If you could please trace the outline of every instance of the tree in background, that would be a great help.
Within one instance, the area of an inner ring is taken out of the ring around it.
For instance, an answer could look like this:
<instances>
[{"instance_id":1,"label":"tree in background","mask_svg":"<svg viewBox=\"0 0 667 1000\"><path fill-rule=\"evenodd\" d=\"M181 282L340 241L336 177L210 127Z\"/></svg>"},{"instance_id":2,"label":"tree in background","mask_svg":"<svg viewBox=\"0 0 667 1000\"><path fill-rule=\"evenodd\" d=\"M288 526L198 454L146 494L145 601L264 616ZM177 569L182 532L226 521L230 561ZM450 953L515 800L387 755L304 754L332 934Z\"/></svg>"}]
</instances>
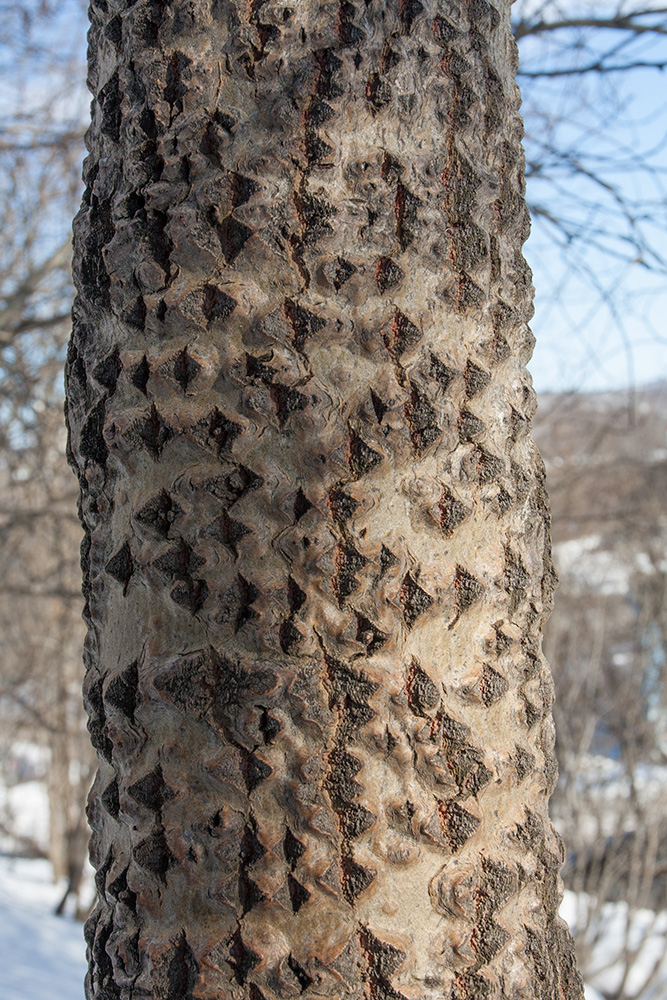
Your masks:
<instances>
[{"instance_id":1,"label":"tree in background","mask_svg":"<svg viewBox=\"0 0 667 1000\"><path fill-rule=\"evenodd\" d=\"M17 742L39 746L45 756L50 818L50 842L31 842L30 850L47 850L57 877L66 876L75 887L83 864L86 836L82 815L93 764L87 745L80 698L80 646L83 638L76 554L80 536L75 514L76 492L63 466L65 436L62 426L62 368L71 310L70 243L67 218L78 198L82 103L72 98L72 81L80 71L80 53L62 19L68 14L80 16L80 4L49 4L6 5L0 15L0 72L3 82L0 109L0 221L4 238L0 250L0 517L0 620L2 628L2 666L0 670L0 710L2 714L2 771L10 782Z\"/></svg>"},{"instance_id":2,"label":"tree in background","mask_svg":"<svg viewBox=\"0 0 667 1000\"><path fill-rule=\"evenodd\" d=\"M89 997L248 995L478 997L582 996L569 935L559 916L561 845L545 811L555 777L550 676L539 645L553 586L542 464L529 434L535 398L524 366L532 348L530 274L519 250L528 230L509 4L468 3L200 3L110 8L93 4L89 78L94 97L84 200L75 227L76 320L67 369L71 458L81 486L87 624L85 695L100 766L91 797L92 851L100 897L86 928L90 948Z\"/></svg>"}]
</instances>

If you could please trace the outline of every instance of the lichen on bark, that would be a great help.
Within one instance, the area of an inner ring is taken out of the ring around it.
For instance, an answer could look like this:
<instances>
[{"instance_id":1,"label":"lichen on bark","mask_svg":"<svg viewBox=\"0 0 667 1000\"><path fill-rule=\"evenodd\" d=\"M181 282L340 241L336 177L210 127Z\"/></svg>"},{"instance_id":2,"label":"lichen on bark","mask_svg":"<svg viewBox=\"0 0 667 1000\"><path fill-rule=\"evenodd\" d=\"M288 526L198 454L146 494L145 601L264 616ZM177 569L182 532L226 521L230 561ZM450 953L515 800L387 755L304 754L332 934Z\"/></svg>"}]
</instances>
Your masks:
<instances>
[{"instance_id":1,"label":"lichen on bark","mask_svg":"<svg viewBox=\"0 0 667 1000\"><path fill-rule=\"evenodd\" d=\"M67 373L71 461L80 478L87 636L85 699L100 766L89 804L99 899L88 924L88 1000L326 997L570 1000L583 996L568 935L557 915L562 847L547 818L547 798L555 780L550 678L539 637L553 589L543 468L529 433L535 398L524 366L530 354L531 280L520 247L527 234L515 53L506 5L479 0L138 0L92 0L89 81L94 96L83 204L75 224L77 300Z\"/></svg>"}]
</instances>

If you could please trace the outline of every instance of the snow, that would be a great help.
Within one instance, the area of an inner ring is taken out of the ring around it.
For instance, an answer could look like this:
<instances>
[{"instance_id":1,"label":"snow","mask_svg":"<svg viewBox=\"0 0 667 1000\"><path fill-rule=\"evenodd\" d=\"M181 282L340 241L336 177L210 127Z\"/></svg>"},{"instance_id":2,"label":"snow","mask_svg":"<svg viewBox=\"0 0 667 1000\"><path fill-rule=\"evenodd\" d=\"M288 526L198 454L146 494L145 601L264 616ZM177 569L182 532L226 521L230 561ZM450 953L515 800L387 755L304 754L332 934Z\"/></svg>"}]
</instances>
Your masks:
<instances>
[{"instance_id":1,"label":"snow","mask_svg":"<svg viewBox=\"0 0 667 1000\"><path fill-rule=\"evenodd\" d=\"M629 590L630 567L611 551L599 548L602 542L601 535L593 534L581 538L577 538L555 544L553 550L553 557L557 572L563 577L568 576L572 583L583 589L592 589L604 595L624 594Z\"/></svg>"},{"instance_id":2,"label":"snow","mask_svg":"<svg viewBox=\"0 0 667 1000\"><path fill-rule=\"evenodd\" d=\"M608 996L615 996L625 977L625 995L643 1000L663 1000L667 992L667 952L665 948L665 939L667 935L667 912L656 913L648 909L631 910L625 902L606 903L590 918L590 925L586 927L589 916L595 909L595 899L566 890L559 914L566 920L573 932L580 928L592 950L586 974L596 989L587 986L586 1000L597 1000L596 988Z\"/></svg>"},{"instance_id":3,"label":"snow","mask_svg":"<svg viewBox=\"0 0 667 1000\"><path fill-rule=\"evenodd\" d=\"M13 831L13 838L6 834L0 835L0 850L11 852L20 846L21 838L26 838L35 844L44 851L48 848L49 836L49 809L47 793L44 782L37 780L26 781L8 786L0 779L0 820L5 829Z\"/></svg>"},{"instance_id":4,"label":"snow","mask_svg":"<svg viewBox=\"0 0 667 1000\"><path fill-rule=\"evenodd\" d=\"M83 983L86 967L82 924L68 917L57 917L52 914L63 892L63 886L53 884L50 864L45 861L0 857L0 968L2 972L2 999L8 1000L83 1000Z\"/></svg>"}]
</instances>

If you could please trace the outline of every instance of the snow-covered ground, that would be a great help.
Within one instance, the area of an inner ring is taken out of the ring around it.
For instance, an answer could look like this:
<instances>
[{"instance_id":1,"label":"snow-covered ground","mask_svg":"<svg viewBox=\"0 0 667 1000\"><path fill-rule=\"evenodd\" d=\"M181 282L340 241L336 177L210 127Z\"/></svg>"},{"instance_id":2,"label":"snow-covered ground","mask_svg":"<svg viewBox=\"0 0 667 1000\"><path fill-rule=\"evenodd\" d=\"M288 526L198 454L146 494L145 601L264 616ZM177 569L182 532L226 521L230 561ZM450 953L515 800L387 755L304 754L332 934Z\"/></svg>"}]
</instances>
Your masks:
<instances>
[{"instance_id":1,"label":"snow-covered ground","mask_svg":"<svg viewBox=\"0 0 667 1000\"><path fill-rule=\"evenodd\" d=\"M82 924L68 917L57 917L52 914L63 892L63 886L53 884L50 864L45 861L0 857L0 995L3 1000L83 1000L83 982L86 969Z\"/></svg>"},{"instance_id":2,"label":"snow-covered ground","mask_svg":"<svg viewBox=\"0 0 667 1000\"><path fill-rule=\"evenodd\" d=\"M667 913L641 909L630 911L626 902L606 903L590 923L587 916L595 910L595 901L584 895L566 891L560 913L574 931L578 926L583 930L589 922L586 937L592 951L587 974L593 984L608 996L615 996L624 981L626 995L644 1000L663 1000L667 995ZM596 994L592 989L589 996L595 998Z\"/></svg>"}]
</instances>

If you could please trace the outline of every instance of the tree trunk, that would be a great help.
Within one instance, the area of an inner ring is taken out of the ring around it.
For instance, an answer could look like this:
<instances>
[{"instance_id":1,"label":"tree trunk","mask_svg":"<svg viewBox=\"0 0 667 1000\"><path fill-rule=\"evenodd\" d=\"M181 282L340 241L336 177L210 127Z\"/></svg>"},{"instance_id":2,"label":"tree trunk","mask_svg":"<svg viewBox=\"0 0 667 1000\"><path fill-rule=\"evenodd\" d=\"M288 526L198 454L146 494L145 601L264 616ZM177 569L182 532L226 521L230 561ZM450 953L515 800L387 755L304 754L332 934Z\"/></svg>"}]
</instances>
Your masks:
<instances>
[{"instance_id":1,"label":"tree trunk","mask_svg":"<svg viewBox=\"0 0 667 1000\"><path fill-rule=\"evenodd\" d=\"M272 0L93 0L90 83L95 96L83 207L76 221L77 320L68 362L70 444L82 488L87 639L86 703L100 767L89 805L100 899L86 929L91 953L86 996L99 1000L327 997L572 1000L582 995L567 929L559 919L561 845L546 816L547 797L555 779L550 679L539 637L553 589L543 467L528 433L535 400L524 365L530 354L531 277L519 249L529 229L523 195L521 133L508 4L473 0L301 0L289 7Z\"/></svg>"}]
</instances>

